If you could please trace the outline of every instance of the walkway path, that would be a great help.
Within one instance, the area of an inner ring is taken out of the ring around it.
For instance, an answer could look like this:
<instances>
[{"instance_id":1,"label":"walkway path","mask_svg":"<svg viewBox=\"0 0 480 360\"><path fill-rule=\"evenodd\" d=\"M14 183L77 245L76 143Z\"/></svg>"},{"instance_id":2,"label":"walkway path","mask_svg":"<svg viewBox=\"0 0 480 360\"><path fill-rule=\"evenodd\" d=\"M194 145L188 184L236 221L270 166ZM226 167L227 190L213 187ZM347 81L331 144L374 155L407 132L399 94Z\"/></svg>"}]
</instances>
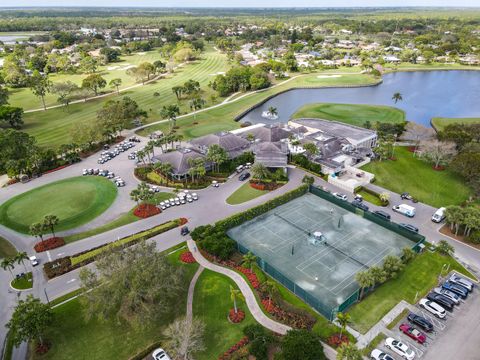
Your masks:
<instances>
[{"instance_id":1,"label":"walkway path","mask_svg":"<svg viewBox=\"0 0 480 360\"><path fill-rule=\"evenodd\" d=\"M232 279L240 289L245 299L245 301L249 310L257 322L266 328L278 334L284 335L293 328L276 321L266 316L260 307L252 290L243 277L236 272L227 268L214 264L205 259L202 254L198 251L194 241L191 238L187 239L187 244L195 259L200 265L200 266L224 275ZM326 357L330 360L336 360L336 351L325 343L322 343Z\"/></svg>"},{"instance_id":2,"label":"walkway path","mask_svg":"<svg viewBox=\"0 0 480 360\"><path fill-rule=\"evenodd\" d=\"M193 317L193 308L194 290L198 279L202 273L204 269L205 268L201 265L200 265L193 277L190 283L188 291L187 302L186 318L189 323L192 321Z\"/></svg>"}]
</instances>

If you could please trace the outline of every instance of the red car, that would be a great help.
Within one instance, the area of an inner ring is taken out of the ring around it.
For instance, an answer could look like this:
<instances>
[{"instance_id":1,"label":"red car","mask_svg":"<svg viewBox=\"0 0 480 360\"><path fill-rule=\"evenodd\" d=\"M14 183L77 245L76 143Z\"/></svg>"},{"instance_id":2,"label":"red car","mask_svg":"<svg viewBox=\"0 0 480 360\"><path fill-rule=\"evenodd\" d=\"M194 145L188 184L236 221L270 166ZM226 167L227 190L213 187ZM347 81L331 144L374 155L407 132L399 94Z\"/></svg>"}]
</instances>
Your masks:
<instances>
[{"instance_id":1,"label":"red car","mask_svg":"<svg viewBox=\"0 0 480 360\"><path fill-rule=\"evenodd\" d=\"M401 324L398 329L411 338L415 340L421 344L424 344L426 340L426 335L408 324Z\"/></svg>"}]
</instances>

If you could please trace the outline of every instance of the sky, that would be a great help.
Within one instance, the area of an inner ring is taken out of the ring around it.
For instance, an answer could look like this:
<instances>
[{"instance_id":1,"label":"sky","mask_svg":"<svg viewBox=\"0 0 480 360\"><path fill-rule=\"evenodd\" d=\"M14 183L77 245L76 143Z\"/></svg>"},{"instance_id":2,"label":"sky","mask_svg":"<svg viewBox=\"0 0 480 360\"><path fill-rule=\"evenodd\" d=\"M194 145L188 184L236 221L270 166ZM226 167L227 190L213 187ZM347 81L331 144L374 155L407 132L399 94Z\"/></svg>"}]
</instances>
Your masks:
<instances>
[{"instance_id":1,"label":"sky","mask_svg":"<svg viewBox=\"0 0 480 360\"><path fill-rule=\"evenodd\" d=\"M226 0L222 1L218 0L134 0L57 0L0 0L0 7L39 6L98 6L115 7L119 6L138 7L262 7L365 7L406 6L453 6L457 7L466 6L471 6L480 7L480 0L298 0L294 1L290 0Z\"/></svg>"}]
</instances>

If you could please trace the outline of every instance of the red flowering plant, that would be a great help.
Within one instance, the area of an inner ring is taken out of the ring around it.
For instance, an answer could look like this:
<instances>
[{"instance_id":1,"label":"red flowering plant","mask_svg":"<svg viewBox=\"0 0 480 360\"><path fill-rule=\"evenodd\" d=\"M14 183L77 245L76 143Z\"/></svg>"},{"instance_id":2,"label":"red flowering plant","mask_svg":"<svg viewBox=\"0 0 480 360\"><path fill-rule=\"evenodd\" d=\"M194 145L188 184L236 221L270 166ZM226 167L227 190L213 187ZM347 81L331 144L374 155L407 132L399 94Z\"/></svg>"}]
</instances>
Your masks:
<instances>
[{"instance_id":1,"label":"red flowering plant","mask_svg":"<svg viewBox=\"0 0 480 360\"><path fill-rule=\"evenodd\" d=\"M331 336L327 339L328 346L329 345L335 348L336 348L340 346L344 343L349 343L349 340L347 336L343 334L335 334Z\"/></svg>"},{"instance_id":2,"label":"red flowering plant","mask_svg":"<svg viewBox=\"0 0 480 360\"><path fill-rule=\"evenodd\" d=\"M189 251L185 251L187 252L183 252L180 256L180 261L182 261L184 263L188 263L188 264L197 262L196 261L195 258L194 258L192 253Z\"/></svg>"},{"instance_id":3,"label":"red flowering plant","mask_svg":"<svg viewBox=\"0 0 480 360\"><path fill-rule=\"evenodd\" d=\"M41 241L34 245L34 248L36 252L41 252L51 250L59 247L65 245L65 242L63 238L59 237L52 237L45 240Z\"/></svg>"},{"instance_id":4,"label":"red flowering plant","mask_svg":"<svg viewBox=\"0 0 480 360\"><path fill-rule=\"evenodd\" d=\"M235 313L235 309L230 309L229 314L229 320L234 323L239 323L243 321L245 317L245 313L242 310L238 309Z\"/></svg>"},{"instance_id":5,"label":"red flowering plant","mask_svg":"<svg viewBox=\"0 0 480 360\"><path fill-rule=\"evenodd\" d=\"M238 342L229 348L226 352L219 356L218 360L227 360L231 359L232 355L240 349L247 345L249 341L248 337L245 336Z\"/></svg>"},{"instance_id":6,"label":"red flowering plant","mask_svg":"<svg viewBox=\"0 0 480 360\"><path fill-rule=\"evenodd\" d=\"M150 204L139 204L135 209L133 213L136 216L142 218L147 218L158 214L162 211L159 208L154 205Z\"/></svg>"}]
</instances>

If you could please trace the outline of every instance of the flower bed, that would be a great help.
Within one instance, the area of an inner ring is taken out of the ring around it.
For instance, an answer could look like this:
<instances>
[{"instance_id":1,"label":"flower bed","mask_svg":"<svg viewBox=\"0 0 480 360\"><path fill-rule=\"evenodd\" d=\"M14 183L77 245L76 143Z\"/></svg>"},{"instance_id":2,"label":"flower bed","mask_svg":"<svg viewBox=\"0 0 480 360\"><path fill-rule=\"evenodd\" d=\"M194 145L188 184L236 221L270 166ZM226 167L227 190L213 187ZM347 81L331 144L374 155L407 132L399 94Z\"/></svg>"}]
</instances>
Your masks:
<instances>
[{"instance_id":1,"label":"flower bed","mask_svg":"<svg viewBox=\"0 0 480 360\"><path fill-rule=\"evenodd\" d=\"M180 224L181 225L185 225L188 221L188 219L183 217L181 218L179 218Z\"/></svg>"},{"instance_id":2,"label":"flower bed","mask_svg":"<svg viewBox=\"0 0 480 360\"><path fill-rule=\"evenodd\" d=\"M336 348L343 344L344 343L349 343L349 339L346 335L342 334L343 335L337 334L335 334L331 336L327 339L328 346L329 345L335 348Z\"/></svg>"},{"instance_id":3,"label":"flower bed","mask_svg":"<svg viewBox=\"0 0 480 360\"><path fill-rule=\"evenodd\" d=\"M243 321L245 317L245 313L241 310L239 309L238 308L236 313L235 314L235 309L230 309L229 314L229 320L233 323L239 323Z\"/></svg>"},{"instance_id":4,"label":"flower bed","mask_svg":"<svg viewBox=\"0 0 480 360\"><path fill-rule=\"evenodd\" d=\"M272 191L277 189L284 185L287 182L264 182L256 180L251 180L250 183L250 187L251 187L257 190L264 191Z\"/></svg>"},{"instance_id":5,"label":"flower bed","mask_svg":"<svg viewBox=\"0 0 480 360\"><path fill-rule=\"evenodd\" d=\"M246 336L241 339L241 340L231 347L223 354L219 356L218 360L227 360L231 359L232 355L240 349L246 346L249 342L248 336L247 338Z\"/></svg>"},{"instance_id":6,"label":"flower bed","mask_svg":"<svg viewBox=\"0 0 480 360\"><path fill-rule=\"evenodd\" d=\"M54 249L62 246L66 244L63 238L59 237L53 237L39 242L35 244L34 248L37 253Z\"/></svg>"},{"instance_id":7,"label":"flower bed","mask_svg":"<svg viewBox=\"0 0 480 360\"><path fill-rule=\"evenodd\" d=\"M195 263L196 261L191 252L189 251L185 251L187 252L183 252L180 256L180 261L182 261L184 263Z\"/></svg>"},{"instance_id":8,"label":"flower bed","mask_svg":"<svg viewBox=\"0 0 480 360\"><path fill-rule=\"evenodd\" d=\"M162 212L161 211L160 209L154 205L150 204L139 204L135 209L133 213L136 216L140 218L147 218L158 214Z\"/></svg>"},{"instance_id":9,"label":"flower bed","mask_svg":"<svg viewBox=\"0 0 480 360\"><path fill-rule=\"evenodd\" d=\"M242 273L246 276L248 280L251 284L254 289L258 289L258 288L260 285L260 283L256 275L252 270L245 268L241 266L239 266L235 267L236 270Z\"/></svg>"},{"instance_id":10,"label":"flower bed","mask_svg":"<svg viewBox=\"0 0 480 360\"><path fill-rule=\"evenodd\" d=\"M49 262L45 263L44 270L48 278L50 279L68 272L88 264L94 261L106 251L113 248L125 248L152 237L172 229L181 225L184 220L180 219L176 219L162 224L152 228L126 237L76 254L75 255L62 258Z\"/></svg>"}]
</instances>

